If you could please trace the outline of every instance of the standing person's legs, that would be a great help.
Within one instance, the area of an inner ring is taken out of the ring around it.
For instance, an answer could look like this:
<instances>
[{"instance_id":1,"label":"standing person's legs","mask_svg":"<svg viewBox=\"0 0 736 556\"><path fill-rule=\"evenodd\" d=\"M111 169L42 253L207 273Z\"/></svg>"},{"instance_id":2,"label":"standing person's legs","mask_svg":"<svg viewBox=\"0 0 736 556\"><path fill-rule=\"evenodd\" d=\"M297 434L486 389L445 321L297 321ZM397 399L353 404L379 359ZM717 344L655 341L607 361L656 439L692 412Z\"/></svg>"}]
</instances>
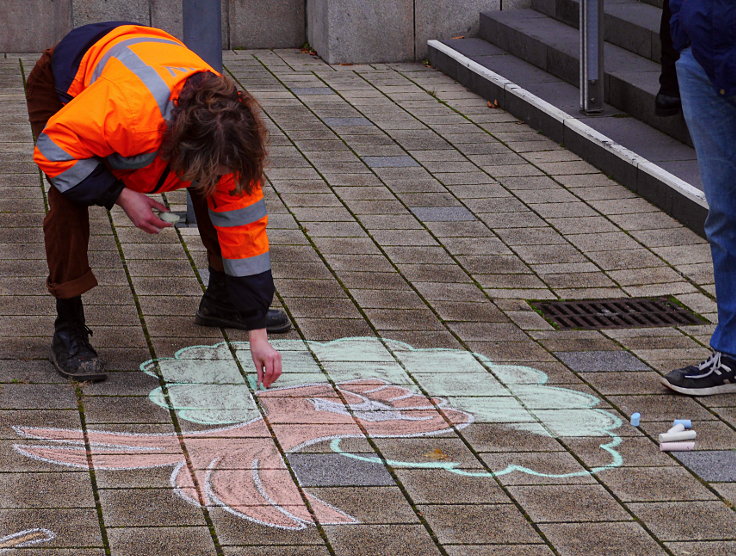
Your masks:
<instances>
[{"instance_id":1,"label":"standing person's legs","mask_svg":"<svg viewBox=\"0 0 736 556\"><path fill-rule=\"evenodd\" d=\"M53 341L51 358L57 370L64 376L78 380L101 380L105 378L100 360L88 341L89 330L85 324L81 294L98 285L88 263L89 219L87 207L75 204L67 200L55 187L51 186L48 193L49 211L45 216L43 225L48 268L47 288L56 299L57 316ZM27 106L34 139L41 133L50 117L61 109L62 105L56 93L51 64L53 48L44 52L29 75L26 86Z\"/></svg>"},{"instance_id":2,"label":"standing person's legs","mask_svg":"<svg viewBox=\"0 0 736 556\"><path fill-rule=\"evenodd\" d=\"M718 94L702 67L693 56L689 48L680 55L677 66L684 115L695 147L705 194L709 207L705 228L712 254L718 312L718 324L711 338L711 346L716 353L701 365L688 367L669 373L664 381L667 386L683 393L699 395L736 391L736 158L733 150L736 143L736 99L727 99Z\"/></svg>"},{"instance_id":3,"label":"standing person's legs","mask_svg":"<svg viewBox=\"0 0 736 556\"><path fill-rule=\"evenodd\" d=\"M207 250L209 270L209 277L207 289L201 301L196 316L195 322L201 325L222 327L245 328L244 322L237 312L233 311L227 288L222 257L216 230L210 219L206 199L197 190L189 189L197 222L198 230L203 243ZM282 310L270 309L266 316L266 328L269 333L280 333L287 332L291 327L290 321Z\"/></svg>"}]
</instances>

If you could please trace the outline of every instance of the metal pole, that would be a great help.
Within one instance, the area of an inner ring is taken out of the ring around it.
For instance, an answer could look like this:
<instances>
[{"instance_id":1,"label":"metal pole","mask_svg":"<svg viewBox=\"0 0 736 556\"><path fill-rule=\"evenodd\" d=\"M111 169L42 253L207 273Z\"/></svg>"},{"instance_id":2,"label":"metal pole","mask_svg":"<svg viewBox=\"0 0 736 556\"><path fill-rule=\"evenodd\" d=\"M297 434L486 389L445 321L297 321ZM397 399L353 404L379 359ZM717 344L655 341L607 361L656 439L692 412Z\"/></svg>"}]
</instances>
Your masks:
<instances>
[{"instance_id":1,"label":"metal pole","mask_svg":"<svg viewBox=\"0 0 736 556\"><path fill-rule=\"evenodd\" d=\"M603 53L603 19L604 15L603 0L583 0L580 4L580 109L587 114L598 113L603 110L603 100L604 96L603 77L604 62Z\"/></svg>"},{"instance_id":2,"label":"metal pole","mask_svg":"<svg viewBox=\"0 0 736 556\"><path fill-rule=\"evenodd\" d=\"M221 7L221 0L182 0L183 30L183 40L185 44L218 72L222 71ZM190 196L187 192L187 201L186 224L196 224L196 218Z\"/></svg>"}]
</instances>

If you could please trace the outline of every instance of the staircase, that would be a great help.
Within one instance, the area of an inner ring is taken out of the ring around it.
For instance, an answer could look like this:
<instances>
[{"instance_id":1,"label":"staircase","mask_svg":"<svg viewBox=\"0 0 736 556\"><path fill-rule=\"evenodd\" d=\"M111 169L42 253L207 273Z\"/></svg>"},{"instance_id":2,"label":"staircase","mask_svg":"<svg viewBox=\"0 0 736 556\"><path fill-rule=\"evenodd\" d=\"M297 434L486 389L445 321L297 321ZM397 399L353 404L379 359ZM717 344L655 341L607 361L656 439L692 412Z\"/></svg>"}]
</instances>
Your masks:
<instances>
[{"instance_id":1,"label":"staircase","mask_svg":"<svg viewBox=\"0 0 736 556\"><path fill-rule=\"evenodd\" d=\"M707 207L702 191L695 154L682 116L659 117L654 114L654 99L659 87L659 76L661 0L607 0L604 4L604 75L605 107L600 115L586 115L580 112L579 89L579 0L532 0L530 9L481 12L479 37L430 42L430 62L437 68L557 141L697 232L702 234Z\"/></svg>"}]
</instances>

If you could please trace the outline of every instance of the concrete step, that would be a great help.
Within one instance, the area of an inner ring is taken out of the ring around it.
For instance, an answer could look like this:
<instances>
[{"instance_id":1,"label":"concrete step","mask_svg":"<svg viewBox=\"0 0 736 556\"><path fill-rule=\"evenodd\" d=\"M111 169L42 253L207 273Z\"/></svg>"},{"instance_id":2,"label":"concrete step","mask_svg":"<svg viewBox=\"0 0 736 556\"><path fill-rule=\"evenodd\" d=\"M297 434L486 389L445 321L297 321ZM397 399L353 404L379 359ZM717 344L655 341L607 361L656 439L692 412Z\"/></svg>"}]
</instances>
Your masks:
<instances>
[{"instance_id":1,"label":"concrete step","mask_svg":"<svg viewBox=\"0 0 736 556\"><path fill-rule=\"evenodd\" d=\"M579 32L574 28L534 10L527 9L481 12L479 33L480 37L531 64L575 86L579 84ZM612 44L604 43L604 100L610 105L687 144L691 144L687 129L681 116L664 118L654 115L654 99L659 87L660 65Z\"/></svg>"},{"instance_id":2,"label":"concrete step","mask_svg":"<svg viewBox=\"0 0 736 556\"><path fill-rule=\"evenodd\" d=\"M607 0L604 4L604 39L608 42L643 57L659 63L661 56L661 49L659 32L662 10L654 6L635 0ZM579 18L580 0L532 0L531 7L535 10L576 29L579 29Z\"/></svg>"},{"instance_id":3,"label":"concrete step","mask_svg":"<svg viewBox=\"0 0 736 556\"><path fill-rule=\"evenodd\" d=\"M579 91L577 87L479 38L442 41L430 41L429 58L432 65L490 101L496 101L498 105L578 155L695 231L702 235L707 206L702 192L695 153L691 147L609 105L605 105L602 115L588 116L579 113Z\"/></svg>"}]
</instances>

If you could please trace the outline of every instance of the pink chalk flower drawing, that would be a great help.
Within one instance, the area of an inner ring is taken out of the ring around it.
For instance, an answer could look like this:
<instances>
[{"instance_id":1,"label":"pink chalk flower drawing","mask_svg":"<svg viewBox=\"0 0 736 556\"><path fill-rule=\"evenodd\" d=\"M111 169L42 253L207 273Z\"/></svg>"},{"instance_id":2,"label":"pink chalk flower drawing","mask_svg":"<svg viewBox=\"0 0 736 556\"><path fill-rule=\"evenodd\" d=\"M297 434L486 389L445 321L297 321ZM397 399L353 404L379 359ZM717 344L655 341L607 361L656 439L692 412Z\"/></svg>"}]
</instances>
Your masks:
<instances>
[{"instance_id":1,"label":"pink chalk flower drawing","mask_svg":"<svg viewBox=\"0 0 736 556\"><path fill-rule=\"evenodd\" d=\"M358 519L312 495L297 482L284 457L320 442L328 442L332 450L348 459L384 463L381 458L349 453L339 445L346 438L405 438L457 433L476 420L549 437L577 436L606 437L611 441L599 447L611 455L610 465L557 475L519 465L479 472L462 471L458 463L449 461L421 462L387 461L391 466L436 467L455 474L490 477L516 472L556 477L593 473L622 465L622 458L614 449L622 439L612 432L622 424L620 418L595 406L601 401L589 394L547 385L545 373L528 367L495 365L482 355L459 350L417 349L403 342L369 337L319 342L296 340L274 340L282 354L285 372L275 388L259 390L251 373L249 346L245 341L184 348L169 358L152 359L142 364L140 369L166 384L150 392L149 400L167 410L174 410L181 422L195 428L175 434L153 434L15 426L16 434L43 444L17 444L14 449L25 456L55 464L100 470L113 470L173 467L170 481L175 493L192 504L222 509L238 517L272 527L295 530L314 524L356 524Z\"/></svg>"}]
</instances>

